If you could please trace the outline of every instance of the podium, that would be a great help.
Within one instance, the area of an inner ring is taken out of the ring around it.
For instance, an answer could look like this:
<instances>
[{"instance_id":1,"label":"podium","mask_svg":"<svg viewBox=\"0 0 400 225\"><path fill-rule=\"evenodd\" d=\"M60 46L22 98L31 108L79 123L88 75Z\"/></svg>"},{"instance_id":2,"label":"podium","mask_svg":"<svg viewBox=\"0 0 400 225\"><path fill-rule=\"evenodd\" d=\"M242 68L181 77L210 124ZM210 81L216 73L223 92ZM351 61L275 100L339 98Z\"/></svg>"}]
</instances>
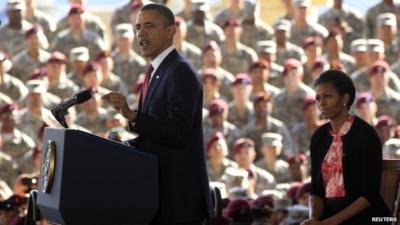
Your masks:
<instances>
[{"instance_id":1,"label":"podium","mask_svg":"<svg viewBox=\"0 0 400 225\"><path fill-rule=\"evenodd\" d=\"M159 195L158 186L158 160L155 156L138 151L131 147L78 130L59 128L45 128L42 156L42 163L38 189L37 204L42 214L51 224L74 225L108 225L149 224L158 209Z\"/></svg>"}]
</instances>

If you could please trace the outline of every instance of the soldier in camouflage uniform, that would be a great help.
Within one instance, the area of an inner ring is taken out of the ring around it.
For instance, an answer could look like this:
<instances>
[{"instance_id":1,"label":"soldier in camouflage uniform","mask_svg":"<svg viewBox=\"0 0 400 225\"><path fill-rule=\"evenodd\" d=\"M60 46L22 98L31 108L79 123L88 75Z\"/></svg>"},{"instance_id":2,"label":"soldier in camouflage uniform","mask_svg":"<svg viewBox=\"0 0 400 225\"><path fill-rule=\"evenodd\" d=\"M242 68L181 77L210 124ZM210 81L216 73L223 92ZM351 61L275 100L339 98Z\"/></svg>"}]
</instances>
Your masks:
<instances>
[{"instance_id":1,"label":"soldier in camouflage uniform","mask_svg":"<svg viewBox=\"0 0 400 225\"><path fill-rule=\"evenodd\" d=\"M352 41L350 45L350 52L351 56L355 59L355 70L353 73L359 70L366 69L368 65L367 44L367 40L365 39L357 39L353 41Z\"/></svg>"},{"instance_id":2,"label":"soldier in camouflage uniform","mask_svg":"<svg viewBox=\"0 0 400 225\"><path fill-rule=\"evenodd\" d=\"M328 31L321 25L317 23L310 23L307 19L307 10L310 6L310 0L295 0L294 3L295 10L293 24L291 28L291 34L290 41L294 44L301 46L306 37L311 36L317 36L323 39L328 35Z\"/></svg>"},{"instance_id":3,"label":"soldier in camouflage uniform","mask_svg":"<svg viewBox=\"0 0 400 225\"><path fill-rule=\"evenodd\" d=\"M275 31L274 35L277 47L276 58L276 63L283 65L283 64L286 60L290 58L294 58L298 60L303 63L307 62L306 61L306 57L304 52L302 48L289 42L291 25L290 21L282 19L273 25Z\"/></svg>"},{"instance_id":4,"label":"soldier in camouflage uniform","mask_svg":"<svg viewBox=\"0 0 400 225\"><path fill-rule=\"evenodd\" d=\"M389 72L389 65L384 61L376 61L369 70L368 74L371 87L370 91L374 98L377 105L377 116L385 115L389 115L397 120L395 121L400 121L400 111L398 107L400 102L400 94L389 87L388 82L389 76L388 78Z\"/></svg>"},{"instance_id":5,"label":"soldier in camouflage uniform","mask_svg":"<svg viewBox=\"0 0 400 225\"><path fill-rule=\"evenodd\" d=\"M192 10L193 16L192 20L188 21L187 26L187 36L186 40L200 48L202 48L208 43L213 40L220 44L222 43L225 38L223 32L219 26L212 22L207 20L206 14L207 14L209 10L209 4L205 1L201 1L197 2L192 2Z\"/></svg>"},{"instance_id":6,"label":"soldier in camouflage uniform","mask_svg":"<svg viewBox=\"0 0 400 225\"><path fill-rule=\"evenodd\" d=\"M25 4L26 8L25 13L25 19L29 22L33 24L38 24L42 27L47 40L52 40L53 34L55 32L56 28L56 24L49 15L37 9L37 4L36 0L25 0Z\"/></svg>"},{"instance_id":7,"label":"soldier in camouflage uniform","mask_svg":"<svg viewBox=\"0 0 400 225\"><path fill-rule=\"evenodd\" d=\"M314 132L322 123L319 119L319 115L317 107L316 102L315 96L305 96L301 110L303 111L303 121L302 121L294 126L291 132L292 134L293 140L296 150L296 152L307 153L309 152L309 148L311 137Z\"/></svg>"},{"instance_id":8,"label":"soldier in camouflage uniform","mask_svg":"<svg viewBox=\"0 0 400 225\"><path fill-rule=\"evenodd\" d=\"M389 64L392 64L398 60L399 54L400 49L399 42L396 37L397 33L397 26L396 15L391 13L383 13L378 16L377 20L377 38L382 40L384 42L385 48L385 58Z\"/></svg>"},{"instance_id":9,"label":"soldier in camouflage uniform","mask_svg":"<svg viewBox=\"0 0 400 225\"><path fill-rule=\"evenodd\" d=\"M251 195L261 195L263 191L267 189L271 189L275 188L276 182L274 176L270 173L254 165L254 162L256 154L255 150L255 146L254 142L250 139L246 138L241 138L236 141L233 149L235 162L238 164L239 168L246 170L248 173L249 191Z\"/></svg>"},{"instance_id":10,"label":"soldier in camouflage uniform","mask_svg":"<svg viewBox=\"0 0 400 225\"><path fill-rule=\"evenodd\" d=\"M363 18L363 14L362 16L360 12L345 5L343 5L343 0L334 0L333 3L332 7L327 10L320 15L318 19L318 22L322 25L327 28L330 27L330 23L338 18L347 22L347 23L354 31L359 33L363 33L363 27L359 25L364 24Z\"/></svg>"},{"instance_id":11,"label":"soldier in camouflage uniform","mask_svg":"<svg viewBox=\"0 0 400 225\"><path fill-rule=\"evenodd\" d=\"M400 72L400 53L399 51L399 56L397 61L396 62L392 64L391 69L393 72L394 73L398 75L399 77L400 75L399 76Z\"/></svg>"},{"instance_id":12,"label":"soldier in camouflage uniform","mask_svg":"<svg viewBox=\"0 0 400 225\"><path fill-rule=\"evenodd\" d=\"M397 11L396 6L393 0L381 0L380 2L368 9L366 13L365 30L365 34L367 38L376 38L377 30L376 32L377 26L377 18L380 14L385 13L392 13L396 15L397 15ZM400 28L400 24L398 20L397 26Z\"/></svg>"},{"instance_id":13,"label":"soldier in camouflage uniform","mask_svg":"<svg viewBox=\"0 0 400 225\"><path fill-rule=\"evenodd\" d=\"M212 41L206 45L203 49L202 62L203 67L199 70L199 74L203 74L204 70L210 69L214 69L217 73L217 78L220 79L221 84L220 91L221 95L225 98L231 100L232 98L231 88L231 84L234 80L235 79L233 75L229 72L223 68L221 67L222 59L221 49L215 41Z\"/></svg>"},{"instance_id":14,"label":"soldier in camouflage uniform","mask_svg":"<svg viewBox=\"0 0 400 225\"><path fill-rule=\"evenodd\" d=\"M240 40L243 44L255 50L257 47L257 41L262 40L268 40L272 39L273 35L273 29L268 25L261 20L256 14L256 9L257 5L249 2L250 1L245 1L245 5L243 18L241 26L242 26L242 34Z\"/></svg>"},{"instance_id":15,"label":"soldier in camouflage uniform","mask_svg":"<svg viewBox=\"0 0 400 225\"><path fill-rule=\"evenodd\" d=\"M7 183L9 185L7 186L12 186L15 182L16 179L18 175L18 166L14 161L12 158L12 157L5 153L0 151L0 175L1 179L0 182L3 181ZM0 139L0 149L2 148L2 144ZM1 136L0 138L1 140Z\"/></svg>"},{"instance_id":16,"label":"soldier in camouflage uniform","mask_svg":"<svg viewBox=\"0 0 400 225\"><path fill-rule=\"evenodd\" d=\"M2 144L1 151L11 157L12 162L19 166L23 166L21 164L23 161L24 155L33 150L35 144L33 140L26 134L16 127L16 106L13 104L6 104L0 106L0 121L1 127L0 138L3 142Z\"/></svg>"},{"instance_id":17,"label":"soldier in camouflage uniform","mask_svg":"<svg viewBox=\"0 0 400 225\"><path fill-rule=\"evenodd\" d=\"M345 70L348 74L352 73L355 69L355 59L351 56L347 54L342 51L343 47L343 41L342 37L339 33L335 31L331 31L327 37L324 41L324 47L325 45L326 54L322 56L327 59L329 63L333 66L337 64L341 64L344 66Z\"/></svg>"},{"instance_id":18,"label":"soldier in camouflage uniform","mask_svg":"<svg viewBox=\"0 0 400 225\"><path fill-rule=\"evenodd\" d=\"M379 60L384 60L385 56L384 51L384 44L381 40L377 39L368 39L367 41L368 55L368 63L371 65L375 62ZM359 70L359 72L357 73L353 73L351 78L353 79L356 89L359 92L365 92L369 90L370 89L370 85L368 77L368 71L366 70ZM394 90L397 92L400 92L400 80L398 76L391 71L388 72L389 80L389 86Z\"/></svg>"},{"instance_id":19,"label":"soldier in camouflage uniform","mask_svg":"<svg viewBox=\"0 0 400 225\"><path fill-rule=\"evenodd\" d=\"M187 26L185 21L180 17L176 17L175 19L177 28L176 31L174 38L174 47L186 58L191 62L194 67L198 69L201 68L202 58L202 53L201 49L185 40L187 35Z\"/></svg>"},{"instance_id":20,"label":"soldier in camouflage uniform","mask_svg":"<svg viewBox=\"0 0 400 225\"><path fill-rule=\"evenodd\" d=\"M45 121L48 124L57 124L53 116L49 110L45 108L44 101L44 96L47 92L46 91L46 87L44 81L38 80L32 80L25 83L29 91L26 100L26 107L20 110L18 114L18 128L24 131L28 135L36 142L38 142L38 136L37 134L39 129Z\"/></svg>"},{"instance_id":21,"label":"soldier in camouflage uniform","mask_svg":"<svg viewBox=\"0 0 400 225\"><path fill-rule=\"evenodd\" d=\"M265 40L261 41L257 41L257 51L258 57L260 60L264 60L268 62L269 64L270 76L269 83L279 88L283 87L283 82L281 78L281 74L283 71L283 67L280 65L276 63L276 51L277 53L276 45L275 41L271 40Z\"/></svg>"},{"instance_id":22,"label":"soldier in camouflage uniform","mask_svg":"<svg viewBox=\"0 0 400 225\"><path fill-rule=\"evenodd\" d=\"M289 183L291 180L290 174L288 168L289 166L287 162L281 159L277 158L281 153L283 144L282 142L283 140L283 136L277 133L268 132L263 134L262 135L262 143L260 152L262 153L263 157L257 161L256 161L255 165L260 168L265 170L273 175L277 183Z\"/></svg>"},{"instance_id":23,"label":"soldier in camouflage uniform","mask_svg":"<svg viewBox=\"0 0 400 225\"><path fill-rule=\"evenodd\" d=\"M102 19L95 15L85 10L82 14L81 17L85 24L85 28L95 33L104 41L105 39L105 29L106 27ZM59 33L63 31L64 30L69 28L69 14L58 21L57 26L55 33ZM69 0L72 9L75 5L79 5L82 9L84 8L83 4L83 0Z\"/></svg>"},{"instance_id":24,"label":"soldier in camouflage uniform","mask_svg":"<svg viewBox=\"0 0 400 225\"><path fill-rule=\"evenodd\" d=\"M59 51L66 55L68 55L73 48L81 46L84 46L88 48L90 57L92 59L102 50L106 50L106 46L102 38L92 31L86 28L85 29L85 24L83 19L82 19L84 11L81 5L73 5L69 11L68 16L68 23L69 27L57 34L53 41L51 45L53 51Z\"/></svg>"},{"instance_id":25,"label":"soldier in camouflage uniform","mask_svg":"<svg viewBox=\"0 0 400 225\"><path fill-rule=\"evenodd\" d=\"M5 53L1 51L0 52L0 93L4 94L20 104L22 104L22 102L25 98L28 92L28 90L22 81L7 73L10 69L12 64L11 63L6 57Z\"/></svg>"},{"instance_id":26,"label":"soldier in camouflage uniform","mask_svg":"<svg viewBox=\"0 0 400 225\"><path fill-rule=\"evenodd\" d=\"M272 97L272 98L279 94L280 93L280 89L272 85L268 82L270 75L270 65L267 61L263 60L258 60L258 61L252 64L249 69L249 74L251 78L252 82L252 93L250 99L253 99L258 93L262 92Z\"/></svg>"},{"instance_id":27,"label":"soldier in camouflage uniform","mask_svg":"<svg viewBox=\"0 0 400 225\"><path fill-rule=\"evenodd\" d=\"M33 26L30 23L23 19L23 12L25 8L22 2L23 1L8 0L7 5L7 10L8 22L0 27L0 50L6 52L10 58L11 58L19 52L23 50L25 46L22 44L20 44L24 42L24 36L27 30Z\"/></svg>"},{"instance_id":28,"label":"soldier in camouflage uniform","mask_svg":"<svg viewBox=\"0 0 400 225\"><path fill-rule=\"evenodd\" d=\"M371 125L375 126L377 122L376 111L377 113L377 105L373 96L370 92L361 92L363 93L358 93L355 102L355 108L354 110L355 114Z\"/></svg>"},{"instance_id":29,"label":"soldier in camouflage uniform","mask_svg":"<svg viewBox=\"0 0 400 225\"><path fill-rule=\"evenodd\" d=\"M254 116L254 112L252 103L250 99L251 89L252 91L251 78L246 74L243 73L236 75L234 82L232 84L233 101L229 105L229 110L228 121L236 126L240 129L247 125Z\"/></svg>"},{"instance_id":30,"label":"soldier in camouflage uniform","mask_svg":"<svg viewBox=\"0 0 400 225\"><path fill-rule=\"evenodd\" d=\"M203 121L204 144L206 144L209 139L218 131L222 133L225 137L228 144L229 149L232 149L234 142L240 135L240 131L236 127L236 126L226 121L228 114L228 103L221 99L216 99L210 104L208 118Z\"/></svg>"},{"instance_id":31,"label":"soldier in camouflage uniform","mask_svg":"<svg viewBox=\"0 0 400 225\"><path fill-rule=\"evenodd\" d=\"M153 1L145 0L129 0L127 3L117 8L113 13L111 19L111 28L113 29L113 33L114 33L116 26L123 23L131 23L130 19L131 9L134 8L139 8L143 7L144 4L148 4L152 2ZM138 5L134 7L133 8L133 4Z\"/></svg>"},{"instance_id":32,"label":"soldier in camouflage uniform","mask_svg":"<svg viewBox=\"0 0 400 225\"><path fill-rule=\"evenodd\" d=\"M192 17L192 1L194 0L184 0L184 5L182 11L181 11L176 14L175 15L182 18L186 21L189 21Z\"/></svg>"},{"instance_id":33,"label":"soldier in camouflage uniform","mask_svg":"<svg viewBox=\"0 0 400 225\"><path fill-rule=\"evenodd\" d=\"M203 87L204 91L203 92L203 108L208 108L214 99L223 99L227 101L225 97L221 95L220 91L221 81L222 79L218 76L220 76L215 69L209 68L204 70L203 70L200 76L201 76L203 83Z\"/></svg>"},{"instance_id":34,"label":"soldier in camouflage uniform","mask_svg":"<svg viewBox=\"0 0 400 225\"><path fill-rule=\"evenodd\" d=\"M234 18L240 20L244 20L245 8L247 4L253 4L249 2L245 2L244 0L230 0L229 2L229 6L223 9L219 12L217 12L217 13L214 20L215 24L216 24L221 27L224 25L225 21L229 19L230 18Z\"/></svg>"},{"instance_id":35,"label":"soldier in camouflage uniform","mask_svg":"<svg viewBox=\"0 0 400 225\"><path fill-rule=\"evenodd\" d=\"M303 64L303 73L304 71L303 81L308 84L312 82L311 72L313 67L318 59L322 58L322 51L323 53L322 44L322 40L318 37L309 37L304 40L304 42L302 46L306 55L307 59L306 63Z\"/></svg>"},{"instance_id":36,"label":"soldier in camouflage uniform","mask_svg":"<svg viewBox=\"0 0 400 225\"><path fill-rule=\"evenodd\" d=\"M285 86L282 90L282 92L275 97L273 102L273 106L272 115L278 119L282 120L290 130L299 122L303 120L303 114L300 109L303 104L303 100L305 96L314 96L315 92L309 87L302 82L303 73L303 69L302 65L298 60L294 59L290 59L285 62L285 70L283 74L282 74Z\"/></svg>"},{"instance_id":37,"label":"soldier in camouflage uniform","mask_svg":"<svg viewBox=\"0 0 400 225\"><path fill-rule=\"evenodd\" d=\"M254 99L253 101L255 116L243 129L243 133L242 136L250 138L255 141L255 143L257 154L257 159L261 157L261 153L258 151L261 149L262 141L262 134L268 132L273 132L282 135L283 139L283 153L286 154L293 152L293 143L289 131L286 126L283 122L277 119L270 116L270 111L271 107L270 100L270 96L268 96L263 93L259 93Z\"/></svg>"},{"instance_id":38,"label":"soldier in camouflage uniform","mask_svg":"<svg viewBox=\"0 0 400 225\"><path fill-rule=\"evenodd\" d=\"M109 90L115 92L126 94L128 93L127 87L125 85L122 81L120 77L112 72L113 66L113 62L111 57L111 53L107 51L102 51L96 56L96 60L95 61L99 64L101 72L101 81L100 86L104 87Z\"/></svg>"},{"instance_id":39,"label":"soldier in camouflage uniform","mask_svg":"<svg viewBox=\"0 0 400 225\"><path fill-rule=\"evenodd\" d=\"M101 105L100 94L96 93L94 93L90 99L84 103L82 104L83 108L83 111L78 114L75 123L84 127L88 129L95 134L97 134L101 136L104 135L107 130L105 124L107 117L107 110L101 107Z\"/></svg>"},{"instance_id":40,"label":"soldier in camouflage uniform","mask_svg":"<svg viewBox=\"0 0 400 225\"><path fill-rule=\"evenodd\" d=\"M43 34L41 28L36 26L31 27L25 34L25 46L27 47L12 58L13 66L10 72L12 74L19 79L25 82L30 74L36 69L40 68L45 65L49 58L50 54L39 46L38 38Z\"/></svg>"},{"instance_id":41,"label":"soldier in camouflage uniform","mask_svg":"<svg viewBox=\"0 0 400 225\"><path fill-rule=\"evenodd\" d=\"M48 109L51 109L55 107L61 103L61 98L51 93L47 92L48 84L47 72L44 70L35 70L29 77L27 82L26 83L28 87L28 83L35 83L35 85L43 85L44 90L41 96L43 103L44 107ZM24 104L26 104L26 100L25 98Z\"/></svg>"},{"instance_id":42,"label":"soldier in camouflage uniform","mask_svg":"<svg viewBox=\"0 0 400 225\"><path fill-rule=\"evenodd\" d=\"M113 73L119 75L121 79L128 87L129 92L132 92L132 88L137 80L139 75L145 72L146 68L146 60L132 50L131 46L133 45L134 40L134 36L131 24L119 24L115 29L115 37L116 47L112 55L113 63L114 61Z\"/></svg>"},{"instance_id":43,"label":"soldier in camouflage uniform","mask_svg":"<svg viewBox=\"0 0 400 225\"><path fill-rule=\"evenodd\" d=\"M45 67L47 74L48 83L48 87L47 91L57 96L62 99L66 99L71 97L75 93L80 89L74 82L67 78L66 72L66 68L67 58L62 53L58 52L53 52Z\"/></svg>"},{"instance_id":44,"label":"soldier in camouflage uniform","mask_svg":"<svg viewBox=\"0 0 400 225\"><path fill-rule=\"evenodd\" d=\"M247 71L250 65L257 60L257 55L255 51L247 46L240 43L240 38L242 30L240 26L240 21L234 19L230 19L225 22L223 27L226 38L223 45L221 46L222 60L221 66L226 69L233 74L243 73Z\"/></svg>"},{"instance_id":45,"label":"soldier in camouflage uniform","mask_svg":"<svg viewBox=\"0 0 400 225\"><path fill-rule=\"evenodd\" d=\"M221 132L217 132L212 136L211 136L206 145L206 149L208 158L206 162L208 177L210 182L219 182L223 181L223 177L225 173L227 168L231 167L236 168L238 167L236 163L226 157L228 156L228 147L224 136Z\"/></svg>"},{"instance_id":46,"label":"soldier in camouflage uniform","mask_svg":"<svg viewBox=\"0 0 400 225\"><path fill-rule=\"evenodd\" d=\"M102 72L99 64L93 61L87 63L82 73L83 88L87 89L91 89L96 92L100 94L102 96L111 92L110 90L102 86L100 86L101 78L102 77L101 72Z\"/></svg>"},{"instance_id":47,"label":"soldier in camouflage uniform","mask_svg":"<svg viewBox=\"0 0 400 225\"><path fill-rule=\"evenodd\" d=\"M89 50L85 47L81 46L81 47L72 48L69 54L69 58L71 70L67 75L67 78L71 80L80 87L84 86L83 85L82 77L83 69L84 69L86 64L89 60Z\"/></svg>"}]
</instances>

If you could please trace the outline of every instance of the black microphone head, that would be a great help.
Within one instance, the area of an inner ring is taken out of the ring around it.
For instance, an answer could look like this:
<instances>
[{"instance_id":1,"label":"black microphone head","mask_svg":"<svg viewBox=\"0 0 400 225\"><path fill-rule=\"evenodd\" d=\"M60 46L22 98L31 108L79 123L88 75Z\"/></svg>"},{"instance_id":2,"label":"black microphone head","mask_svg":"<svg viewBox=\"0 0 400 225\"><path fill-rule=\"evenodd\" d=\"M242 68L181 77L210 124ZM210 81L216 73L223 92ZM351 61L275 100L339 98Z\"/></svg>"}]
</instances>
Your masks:
<instances>
[{"instance_id":1,"label":"black microphone head","mask_svg":"<svg viewBox=\"0 0 400 225\"><path fill-rule=\"evenodd\" d=\"M80 92L75 95L75 97L77 101L78 105L79 104L83 103L88 100L92 97L91 91L89 90L84 90Z\"/></svg>"}]
</instances>

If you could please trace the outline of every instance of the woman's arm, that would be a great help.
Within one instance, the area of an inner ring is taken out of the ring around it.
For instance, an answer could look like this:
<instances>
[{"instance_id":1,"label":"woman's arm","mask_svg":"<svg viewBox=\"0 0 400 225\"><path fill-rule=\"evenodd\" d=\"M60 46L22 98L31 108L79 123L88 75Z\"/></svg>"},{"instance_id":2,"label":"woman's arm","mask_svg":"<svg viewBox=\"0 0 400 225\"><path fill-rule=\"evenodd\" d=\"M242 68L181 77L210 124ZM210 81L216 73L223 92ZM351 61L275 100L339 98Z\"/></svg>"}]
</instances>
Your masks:
<instances>
[{"instance_id":1,"label":"woman's arm","mask_svg":"<svg viewBox=\"0 0 400 225\"><path fill-rule=\"evenodd\" d=\"M315 195L311 195L309 201L311 211L310 214L311 219L318 221L320 217L323 211L324 207L324 200L320 197Z\"/></svg>"}]
</instances>

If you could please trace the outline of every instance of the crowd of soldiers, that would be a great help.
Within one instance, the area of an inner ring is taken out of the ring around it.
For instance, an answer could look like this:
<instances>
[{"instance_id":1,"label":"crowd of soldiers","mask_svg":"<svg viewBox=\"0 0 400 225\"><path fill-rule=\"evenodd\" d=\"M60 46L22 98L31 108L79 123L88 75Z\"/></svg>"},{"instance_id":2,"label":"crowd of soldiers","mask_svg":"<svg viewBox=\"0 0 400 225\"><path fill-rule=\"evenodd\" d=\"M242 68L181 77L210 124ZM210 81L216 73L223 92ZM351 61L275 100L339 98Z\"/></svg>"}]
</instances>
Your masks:
<instances>
[{"instance_id":1,"label":"crowd of soldiers","mask_svg":"<svg viewBox=\"0 0 400 225\"><path fill-rule=\"evenodd\" d=\"M208 0L184 0L184 10L176 14L176 33L173 44L197 69L204 86L203 109L204 144L210 185L220 188L226 207L224 217L210 222L221 225L230 221L246 224L297 224L308 217L307 199L310 188L309 144L313 132L325 122L318 113L313 83L320 73L332 68L345 71L354 81L358 93L351 111L375 127L382 141L384 158L400 158L400 107L400 6L393 0L381 0L363 15L348 7L340 0L334 0L332 6L313 21L309 15L312 7L309 0L282 0L284 11L271 26L260 20L260 1L230 0L226 8L212 14ZM0 29L0 221L9 221L4 224L19 224L26 194L37 185L37 175L40 168L42 142L45 127L59 126L50 110L82 89L91 89L93 97L78 107L69 109L66 120L70 128L82 130L117 141L133 138L137 135L127 131L127 120L101 101L101 96L112 91L124 93L131 107L137 105L148 61L140 56L139 46L134 37L133 25L140 7L152 1L168 5L168 1L131 0L114 11L110 26L112 38L107 38L105 24L100 18L86 10L84 0L69 0L70 9L56 24L54 19L37 9L35 0L7 0L7 20Z\"/></svg>"}]
</instances>

